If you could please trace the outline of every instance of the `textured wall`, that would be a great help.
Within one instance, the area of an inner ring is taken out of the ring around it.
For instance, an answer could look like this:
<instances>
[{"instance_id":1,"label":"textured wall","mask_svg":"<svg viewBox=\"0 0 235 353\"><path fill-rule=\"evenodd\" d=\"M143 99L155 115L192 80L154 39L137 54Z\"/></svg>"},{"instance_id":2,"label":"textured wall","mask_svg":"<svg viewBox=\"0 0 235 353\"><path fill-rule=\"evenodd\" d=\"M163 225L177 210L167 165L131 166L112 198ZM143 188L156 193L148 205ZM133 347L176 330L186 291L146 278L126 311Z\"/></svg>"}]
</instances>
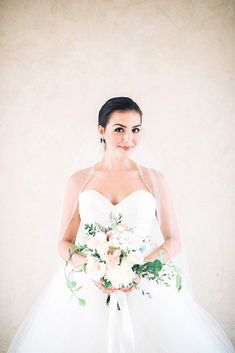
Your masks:
<instances>
[{"instance_id":1,"label":"textured wall","mask_svg":"<svg viewBox=\"0 0 235 353\"><path fill-rule=\"evenodd\" d=\"M1 184L1 255L0 259L1 277L1 353L5 351L18 326L53 273L57 256L56 243L64 183L72 169L83 133L83 123L95 130L98 110L109 97L121 95L129 96L138 102L144 113L144 122L150 143L156 156L160 159L171 182L181 230L186 240L194 286L198 300L220 323L235 344L234 319L234 257L235 233L234 214L235 191L234 186L235 171L233 158L234 140L235 10L235 1L208 0L190 1L126 1L59 1L14 1L1 1L1 55L0 59L1 81Z\"/></svg>"}]
</instances>

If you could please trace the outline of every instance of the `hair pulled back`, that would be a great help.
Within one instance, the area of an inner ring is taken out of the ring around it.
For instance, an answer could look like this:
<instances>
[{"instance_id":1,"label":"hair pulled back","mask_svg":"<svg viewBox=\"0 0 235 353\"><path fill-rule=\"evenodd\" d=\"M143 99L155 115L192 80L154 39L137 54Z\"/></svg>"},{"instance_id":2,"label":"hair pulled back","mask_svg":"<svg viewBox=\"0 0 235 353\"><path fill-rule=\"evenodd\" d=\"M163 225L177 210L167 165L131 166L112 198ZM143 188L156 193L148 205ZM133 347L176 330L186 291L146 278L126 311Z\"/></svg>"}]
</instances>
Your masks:
<instances>
[{"instance_id":1,"label":"hair pulled back","mask_svg":"<svg viewBox=\"0 0 235 353\"><path fill-rule=\"evenodd\" d=\"M104 127L105 128L109 121L111 114L115 111L129 111L133 110L140 114L141 122L142 125L142 116L143 114L137 103L132 100L131 98L127 97L113 97L106 101L102 107L101 108L98 115L98 125L100 125ZM101 141L102 143L102 138Z\"/></svg>"}]
</instances>

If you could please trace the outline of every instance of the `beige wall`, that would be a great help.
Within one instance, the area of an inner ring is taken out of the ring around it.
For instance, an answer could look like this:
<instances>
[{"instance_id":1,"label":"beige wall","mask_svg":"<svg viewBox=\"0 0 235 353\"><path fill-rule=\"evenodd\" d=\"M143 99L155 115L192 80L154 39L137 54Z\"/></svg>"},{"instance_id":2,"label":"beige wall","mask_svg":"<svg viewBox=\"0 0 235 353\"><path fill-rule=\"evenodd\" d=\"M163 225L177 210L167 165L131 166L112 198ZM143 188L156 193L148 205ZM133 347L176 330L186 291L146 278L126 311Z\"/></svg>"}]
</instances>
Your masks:
<instances>
[{"instance_id":1,"label":"beige wall","mask_svg":"<svg viewBox=\"0 0 235 353\"><path fill-rule=\"evenodd\" d=\"M5 351L18 326L52 275L57 261L56 244L64 183L76 162L76 156L82 136L84 122L95 130L98 110L107 99L117 95L129 96L138 102L144 113L143 119L152 149L161 162L171 182L182 234L186 240L194 286L198 301L218 320L235 344L234 319L234 248L235 242L234 205L235 199L234 180L235 176L234 159L234 104L235 48L234 44L235 26L235 1L204 0L194 1L46 1L1 1L1 124L0 128L1 138L1 255L0 259L1 277L1 353Z\"/></svg>"}]
</instances>

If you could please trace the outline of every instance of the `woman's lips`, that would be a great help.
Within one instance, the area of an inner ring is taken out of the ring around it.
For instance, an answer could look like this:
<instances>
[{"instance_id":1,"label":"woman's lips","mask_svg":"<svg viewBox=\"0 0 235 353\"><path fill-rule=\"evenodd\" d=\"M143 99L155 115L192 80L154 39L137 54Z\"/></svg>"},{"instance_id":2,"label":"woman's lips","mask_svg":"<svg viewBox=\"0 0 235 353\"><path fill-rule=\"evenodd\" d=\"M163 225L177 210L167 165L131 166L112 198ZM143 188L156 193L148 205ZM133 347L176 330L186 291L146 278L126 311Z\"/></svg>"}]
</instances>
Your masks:
<instances>
[{"instance_id":1,"label":"woman's lips","mask_svg":"<svg viewBox=\"0 0 235 353\"><path fill-rule=\"evenodd\" d=\"M127 146L118 146L125 150L129 150L133 147L129 146L131 147Z\"/></svg>"}]
</instances>

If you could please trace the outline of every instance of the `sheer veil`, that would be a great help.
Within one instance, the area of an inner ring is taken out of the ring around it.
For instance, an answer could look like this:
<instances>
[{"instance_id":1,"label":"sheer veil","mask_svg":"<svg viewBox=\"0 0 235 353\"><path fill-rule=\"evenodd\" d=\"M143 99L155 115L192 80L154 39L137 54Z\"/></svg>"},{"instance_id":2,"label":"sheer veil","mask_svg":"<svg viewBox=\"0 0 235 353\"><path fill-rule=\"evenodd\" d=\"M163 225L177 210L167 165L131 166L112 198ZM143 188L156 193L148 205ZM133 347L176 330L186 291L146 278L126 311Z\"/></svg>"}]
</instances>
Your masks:
<instances>
[{"instance_id":1,"label":"sheer veil","mask_svg":"<svg viewBox=\"0 0 235 353\"><path fill-rule=\"evenodd\" d=\"M134 150L130 152L129 156L134 162L138 164L146 181L151 189L156 201L155 209L156 219L156 223L153 227L153 233L156 226L160 227L164 240L164 247L167 251L175 265L180 269L184 284L194 297L192 284L187 257L185 243L183 237L178 228L177 219L170 187L167 177L161 167L159 162L151 150L146 141L145 133L143 133L140 143L136 146ZM79 192L82 186L76 182L76 171L81 170L84 172L84 185L94 164L98 163L102 158L104 151L104 143L100 143L100 138L97 131L88 131L88 128L82 135L79 141L79 148L76 154L73 166L73 172L71 172L65 184L63 206L58 235L58 242L68 229L73 230L75 234L79 231L76 227L79 210L78 200Z\"/></svg>"},{"instance_id":2,"label":"sheer veil","mask_svg":"<svg viewBox=\"0 0 235 353\"><path fill-rule=\"evenodd\" d=\"M148 144L144 136L130 158L143 167L146 179L149 183L156 200L155 207L155 211L157 222L157 226L159 226L164 239L164 246L174 264L178 266L182 275L184 286L185 284L193 297L194 297L193 287L187 257L187 252L184 238L180 231L177 220L177 212L174 205L174 198L171 190L171 186L168 178L156 157L155 157ZM157 227L155 223L153 227Z\"/></svg>"}]
</instances>

